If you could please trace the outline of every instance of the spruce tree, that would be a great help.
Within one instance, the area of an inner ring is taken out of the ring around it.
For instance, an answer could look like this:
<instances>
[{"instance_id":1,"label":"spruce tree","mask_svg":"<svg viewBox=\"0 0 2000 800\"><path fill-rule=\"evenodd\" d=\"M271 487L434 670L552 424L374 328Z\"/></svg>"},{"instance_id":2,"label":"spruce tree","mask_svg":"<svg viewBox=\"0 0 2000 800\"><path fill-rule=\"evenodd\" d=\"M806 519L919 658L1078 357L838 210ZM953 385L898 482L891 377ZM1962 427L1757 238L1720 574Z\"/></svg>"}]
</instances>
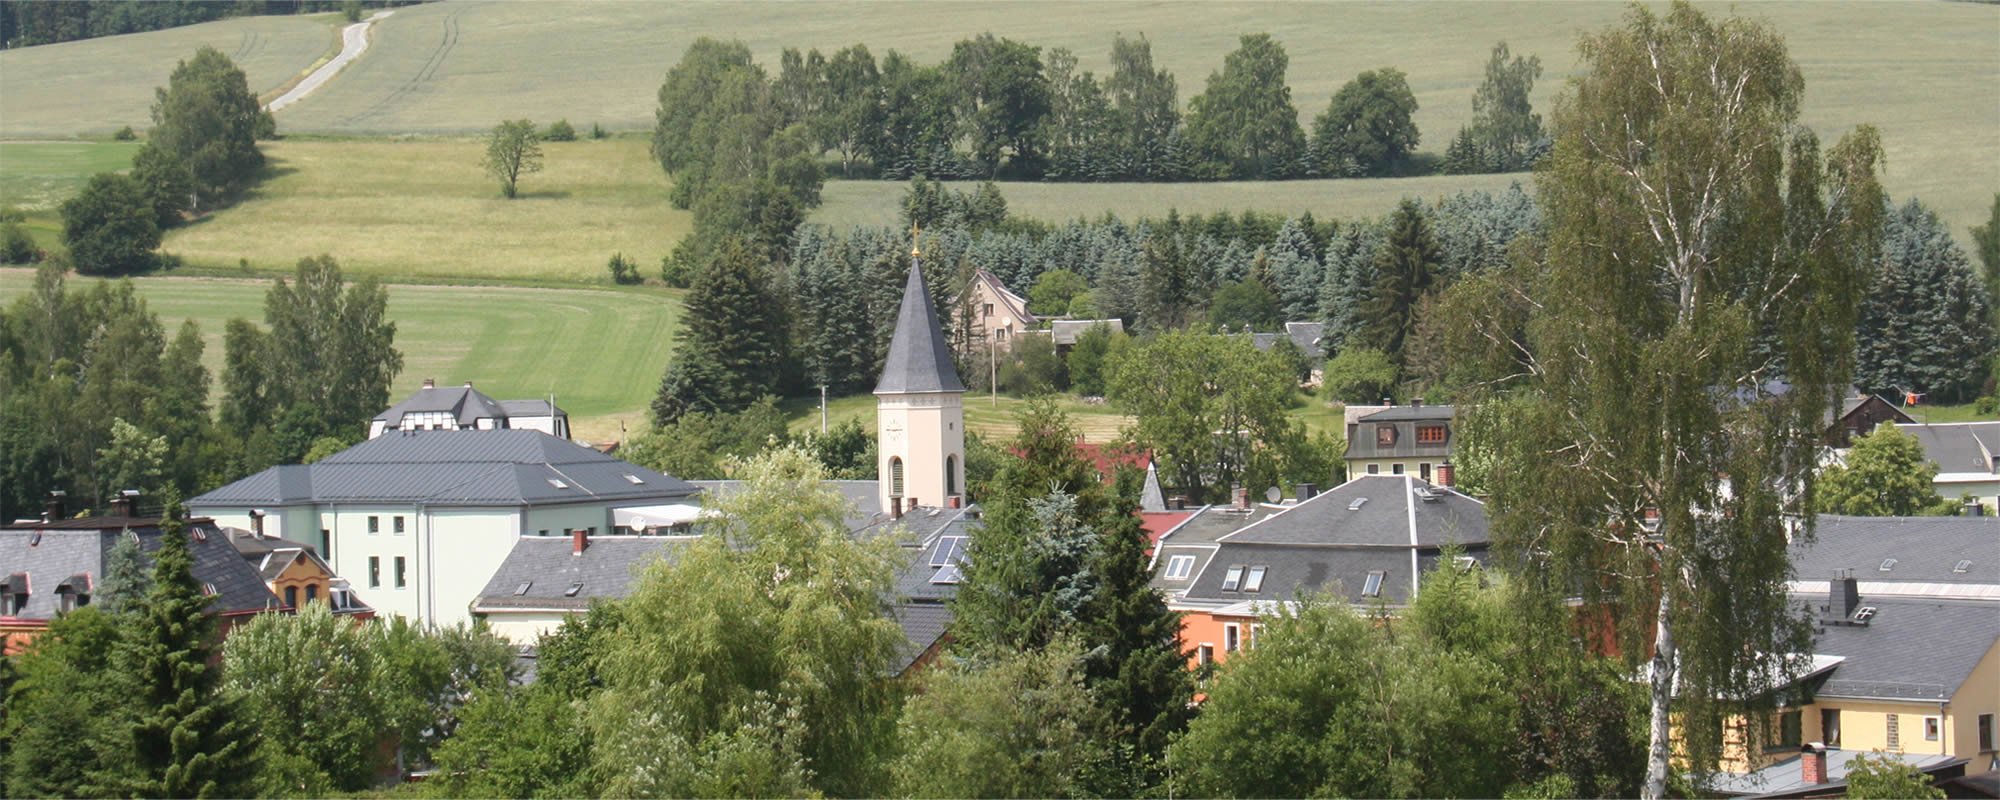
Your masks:
<instances>
[{"instance_id":1,"label":"spruce tree","mask_svg":"<svg viewBox=\"0 0 2000 800\"><path fill-rule=\"evenodd\" d=\"M787 355L787 321L783 302L762 265L741 241L726 243L716 257L697 278L690 294L676 352L652 407L655 425L670 424L689 411L730 412L742 410L764 395L777 393Z\"/></svg>"},{"instance_id":2,"label":"spruce tree","mask_svg":"<svg viewBox=\"0 0 2000 800\"><path fill-rule=\"evenodd\" d=\"M156 555L151 587L125 639L123 657L134 682L133 700L138 712L129 727L133 772L130 785L119 789L139 796L180 798L248 796L254 792L253 780L259 765L251 729L237 718L219 690L220 670L213 659L217 630L209 610L210 598L193 575L190 536L177 503L171 503L161 525L161 547Z\"/></svg>"},{"instance_id":3,"label":"spruce tree","mask_svg":"<svg viewBox=\"0 0 2000 800\"><path fill-rule=\"evenodd\" d=\"M1366 337L1400 366L1404 361L1403 351L1408 334L1414 328L1418 300L1433 288L1440 252L1421 204L1412 199L1404 199L1390 219L1388 236L1376 259L1376 279L1371 296L1361 310L1366 326Z\"/></svg>"},{"instance_id":4,"label":"spruce tree","mask_svg":"<svg viewBox=\"0 0 2000 800\"><path fill-rule=\"evenodd\" d=\"M1907 391L1927 395L1926 402L1950 403L1967 402L1978 392L1979 363L1991 354L1995 339L1986 291L1965 253L1936 214L1914 199L1891 214L1885 224L1880 261L1873 287L1863 302L1856 337L1855 381L1865 392L1896 395Z\"/></svg>"}]
</instances>

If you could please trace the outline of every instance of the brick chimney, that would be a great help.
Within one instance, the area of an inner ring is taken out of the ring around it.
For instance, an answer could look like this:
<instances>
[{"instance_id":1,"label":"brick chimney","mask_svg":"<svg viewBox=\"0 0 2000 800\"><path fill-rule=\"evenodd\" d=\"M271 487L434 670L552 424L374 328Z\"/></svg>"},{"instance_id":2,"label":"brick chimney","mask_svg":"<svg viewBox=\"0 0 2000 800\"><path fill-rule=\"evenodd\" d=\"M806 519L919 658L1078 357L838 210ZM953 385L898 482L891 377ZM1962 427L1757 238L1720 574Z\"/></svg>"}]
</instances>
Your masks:
<instances>
[{"instance_id":1,"label":"brick chimney","mask_svg":"<svg viewBox=\"0 0 2000 800\"><path fill-rule=\"evenodd\" d=\"M435 379L428 377L424 379L422 387L424 389L432 389L436 388Z\"/></svg>"},{"instance_id":2,"label":"brick chimney","mask_svg":"<svg viewBox=\"0 0 2000 800\"><path fill-rule=\"evenodd\" d=\"M1800 762L1801 768L1801 779L1804 783L1817 785L1828 783L1826 752L1826 746L1818 741L1803 745Z\"/></svg>"},{"instance_id":3,"label":"brick chimney","mask_svg":"<svg viewBox=\"0 0 2000 800\"><path fill-rule=\"evenodd\" d=\"M1858 591L1858 582L1850 569L1837 569L1829 582L1829 593L1827 611L1827 619L1841 621L1849 620L1860 606L1860 597Z\"/></svg>"},{"instance_id":4,"label":"brick chimney","mask_svg":"<svg viewBox=\"0 0 2000 800\"><path fill-rule=\"evenodd\" d=\"M249 513L251 528L252 537L260 540L265 538L265 527L264 520L266 515L260 510L253 509Z\"/></svg>"},{"instance_id":5,"label":"brick chimney","mask_svg":"<svg viewBox=\"0 0 2000 800\"><path fill-rule=\"evenodd\" d=\"M1318 489L1315 483L1304 482L1298 484L1296 489L1297 499L1301 502L1313 499L1318 494Z\"/></svg>"},{"instance_id":6,"label":"brick chimney","mask_svg":"<svg viewBox=\"0 0 2000 800\"><path fill-rule=\"evenodd\" d=\"M589 543L587 530L582 528L576 528L571 531L573 547L572 556L581 556L588 549Z\"/></svg>"},{"instance_id":7,"label":"brick chimney","mask_svg":"<svg viewBox=\"0 0 2000 800\"><path fill-rule=\"evenodd\" d=\"M962 505L962 498L957 495L952 495L947 498L947 507L951 509L959 509Z\"/></svg>"},{"instance_id":8,"label":"brick chimney","mask_svg":"<svg viewBox=\"0 0 2000 800\"><path fill-rule=\"evenodd\" d=\"M1247 487L1234 487L1232 494L1232 508L1236 510L1247 510L1249 505Z\"/></svg>"},{"instance_id":9,"label":"brick chimney","mask_svg":"<svg viewBox=\"0 0 2000 800\"><path fill-rule=\"evenodd\" d=\"M889 511L891 515L892 519L900 519L903 513L902 497L893 495L890 499L890 506Z\"/></svg>"},{"instance_id":10,"label":"brick chimney","mask_svg":"<svg viewBox=\"0 0 2000 800\"><path fill-rule=\"evenodd\" d=\"M1455 486L1455 467L1448 459L1437 465L1434 471L1435 481L1437 485L1449 488Z\"/></svg>"}]
</instances>

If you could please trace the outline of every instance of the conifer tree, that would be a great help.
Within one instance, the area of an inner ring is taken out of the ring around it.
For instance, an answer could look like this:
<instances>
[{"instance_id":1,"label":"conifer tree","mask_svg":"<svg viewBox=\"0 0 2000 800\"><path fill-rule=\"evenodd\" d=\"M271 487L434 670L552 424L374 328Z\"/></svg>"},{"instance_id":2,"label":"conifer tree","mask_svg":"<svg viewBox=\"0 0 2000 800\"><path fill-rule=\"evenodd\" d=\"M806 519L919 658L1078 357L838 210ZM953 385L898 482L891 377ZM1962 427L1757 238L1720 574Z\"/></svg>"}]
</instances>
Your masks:
<instances>
[{"instance_id":1,"label":"conifer tree","mask_svg":"<svg viewBox=\"0 0 2000 800\"><path fill-rule=\"evenodd\" d=\"M1914 199L1888 216L1885 228L1877 277L1862 306L1856 337L1855 383L1866 392L1893 395L1907 391L1927 395L1925 401L1949 404L1968 401L1978 392L1979 363L1992 353L1995 341L1987 294L1966 255L1937 215Z\"/></svg>"},{"instance_id":2,"label":"conifer tree","mask_svg":"<svg viewBox=\"0 0 2000 800\"><path fill-rule=\"evenodd\" d=\"M220 691L220 670L214 661L216 624L209 612L210 597L193 575L190 535L177 503L169 503L166 518L161 521L161 549L156 553L151 585L137 618L125 637L123 658L133 677L136 714L129 727L133 772L130 785L118 789L142 796L182 798L250 796L259 763L250 728L238 719Z\"/></svg>"},{"instance_id":3,"label":"conifer tree","mask_svg":"<svg viewBox=\"0 0 2000 800\"><path fill-rule=\"evenodd\" d=\"M1415 326L1418 300L1433 288L1440 253L1422 205L1413 199L1404 199L1390 219L1388 236L1376 257L1376 280L1370 298L1361 309L1369 341L1399 365L1404 362L1403 351L1408 334Z\"/></svg>"},{"instance_id":4,"label":"conifer tree","mask_svg":"<svg viewBox=\"0 0 2000 800\"><path fill-rule=\"evenodd\" d=\"M686 317L677 336L679 343L652 407L655 425L668 425L690 411L729 412L739 411L764 395L777 393L787 354L787 322L783 302L761 264L740 241L731 241L697 278L688 300Z\"/></svg>"}]
</instances>

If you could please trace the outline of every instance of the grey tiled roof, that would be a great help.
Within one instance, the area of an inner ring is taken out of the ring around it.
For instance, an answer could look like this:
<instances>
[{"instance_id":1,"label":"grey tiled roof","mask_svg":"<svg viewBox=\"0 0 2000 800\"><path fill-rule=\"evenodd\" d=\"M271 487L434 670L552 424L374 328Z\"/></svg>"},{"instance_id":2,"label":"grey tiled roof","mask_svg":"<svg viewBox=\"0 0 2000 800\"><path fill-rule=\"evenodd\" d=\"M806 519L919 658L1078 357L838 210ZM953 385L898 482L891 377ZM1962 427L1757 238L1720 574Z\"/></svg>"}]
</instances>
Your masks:
<instances>
[{"instance_id":1,"label":"grey tiled roof","mask_svg":"<svg viewBox=\"0 0 2000 800\"><path fill-rule=\"evenodd\" d=\"M86 575L93 593L103 578L110 551L128 528L139 537L143 565L148 571L163 541L156 521L130 520L119 518L88 518L64 521L58 526L27 523L0 527L0 579L22 572L28 576L29 600L19 618L42 620L53 619L58 608L55 586L78 575ZM245 561L213 521L198 519L188 522L194 579L216 588L211 610L222 615L249 612L281 605L254 567Z\"/></svg>"},{"instance_id":2,"label":"grey tiled roof","mask_svg":"<svg viewBox=\"0 0 2000 800\"><path fill-rule=\"evenodd\" d=\"M587 610L592 598L619 599L627 596L639 571L662 557L668 558L698 537L632 536L592 537L582 555L573 554L573 538L567 537L524 537L519 539L474 602L474 610L541 609ZM567 594L572 586L581 583L581 588L572 596ZM524 592L516 593L524 585L528 586Z\"/></svg>"},{"instance_id":3,"label":"grey tiled roof","mask_svg":"<svg viewBox=\"0 0 2000 800\"><path fill-rule=\"evenodd\" d=\"M1055 320L1050 322L1050 328L1053 344L1060 346L1074 345L1079 337L1096 325L1104 325L1114 332L1124 331L1122 318L1093 320Z\"/></svg>"},{"instance_id":4,"label":"grey tiled roof","mask_svg":"<svg viewBox=\"0 0 2000 800\"><path fill-rule=\"evenodd\" d=\"M1216 541L1221 537L1283 510L1280 506L1253 504L1248 512L1231 511L1227 506L1210 506L1202 509L1173 529L1156 544L1150 583L1155 589L1172 595L1187 589L1205 568L1217 548ZM1195 557L1187 577L1175 580L1166 577L1168 567L1176 555Z\"/></svg>"},{"instance_id":5,"label":"grey tiled roof","mask_svg":"<svg viewBox=\"0 0 2000 800\"><path fill-rule=\"evenodd\" d=\"M888 520L880 507L879 482L874 480L830 480L825 484L838 490L851 505L845 523L848 531L860 531ZM705 495L726 496L740 488L743 482L734 480L697 480L688 482Z\"/></svg>"},{"instance_id":6,"label":"grey tiled roof","mask_svg":"<svg viewBox=\"0 0 2000 800\"><path fill-rule=\"evenodd\" d=\"M502 400L497 402L504 415L510 418L515 417L541 417L548 416L567 417L567 413L558 406L552 406L548 400L540 399L529 399L525 400Z\"/></svg>"},{"instance_id":7,"label":"grey tiled roof","mask_svg":"<svg viewBox=\"0 0 2000 800\"><path fill-rule=\"evenodd\" d=\"M311 465L276 466L188 501L194 507L350 502L414 503L471 506L551 504L591 501L651 501L684 498L696 490L686 482L534 430L394 432L356 445Z\"/></svg>"},{"instance_id":8,"label":"grey tiled roof","mask_svg":"<svg viewBox=\"0 0 2000 800\"><path fill-rule=\"evenodd\" d=\"M898 523L908 530L909 540L918 546L903 549L907 560L895 577L897 597L922 602L944 602L956 596L957 584L942 584L931 582L943 568L929 566L933 554L942 544L945 537L961 536L974 537L980 526L977 515L982 511L975 505L962 510L940 510L935 516L923 513L906 515L896 523L885 523L878 528L887 529Z\"/></svg>"},{"instance_id":9,"label":"grey tiled roof","mask_svg":"<svg viewBox=\"0 0 2000 800\"><path fill-rule=\"evenodd\" d=\"M1360 418L1360 422L1435 420L1449 421L1454 417L1455 405L1427 405L1411 406L1395 406Z\"/></svg>"},{"instance_id":10,"label":"grey tiled roof","mask_svg":"<svg viewBox=\"0 0 2000 800\"><path fill-rule=\"evenodd\" d=\"M956 372L949 348L918 264L913 261L909 273L890 346L875 393L965 392L966 388Z\"/></svg>"},{"instance_id":11,"label":"grey tiled roof","mask_svg":"<svg viewBox=\"0 0 2000 800\"><path fill-rule=\"evenodd\" d=\"M1891 581L2000 584L2000 517L1862 517L1819 514L1813 543L1794 545L1792 559L1795 577L1807 580L1826 580L1838 569L1851 569L1858 580L1873 582ZM1960 560L1971 560L1966 573L1953 572ZM1893 558L1896 562L1888 572L1880 569L1884 560Z\"/></svg>"},{"instance_id":12,"label":"grey tiled roof","mask_svg":"<svg viewBox=\"0 0 2000 800\"><path fill-rule=\"evenodd\" d=\"M1921 601L1898 599L1872 599L1864 595L1860 603L1877 609L1865 626L1825 625L1815 638L1814 653L1845 658L1816 693L1822 697L1882 698L1946 700L1968 680L1974 668L2000 638L2000 608L1990 602ZM1799 597L1803 603L1824 603L1824 597Z\"/></svg>"},{"instance_id":13,"label":"grey tiled roof","mask_svg":"<svg viewBox=\"0 0 2000 800\"><path fill-rule=\"evenodd\" d=\"M386 422L387 427L395 428L406 413L451 412L460 426L473 426L479 418L503 418L507 416L500 403L468 386L422 388L372 419Z\"/></svg>"},{"instance_id":14,"label":"grey tiled roof","mask_svg":"<svg viewBox=\"0 0 2000 800\"><path fill-rule=\"evenodd\" d=\"M1973 472L2000 472L1991 459L2000 456L2000 422L1980 422L1982 423L1916 424L1898 425L1904 432L1914 434L1923 446L1927 457L1938 464L1940 472L1952 473Z\"/></svg>"},{"instance_id":15,"label":"grey tiled roof","mask_svg":"<svg viewBox=\"0 0 2000 800\"><path fill-rule=\"evenodd\" d=\"M1830 748L1825 752L1826 783L1807 783L1802 776L1801 755L1794 755L1750 773L1717 773L1712 778L1712 788L1723 795L1748 795L1783 794L1789 796L1825 797L1844 796L1843 787L1856 757L1870 755L1869 751ZM1964 759L1948 755L1889 752L1875 752L1874 756L1903 763L1927 772L1949 766Z\"/></svg>"},{"instance_id":16,"label":"grey tiled roof","mask_svg":"<svg viewBox=\"0 0 2000 800\"><path fill-rule=\"evenodd\" d=\"M892 616L902 628L905 640L898 650L897 675L906 672L932 646L943 638L953 619L953 613L949 605L941 603L901 603L891 609Z\"/></svg>"},{"instance_id":17,"label":"grey tiled roof","mask_svg":"<svg viewBox=\"0 0 2000 800\"><path fill-rule=\"evenodd\" d=\"M1489 544L1489 526L1483 504L1449 489L1431 488L1410 476L1363 476L1216 539L1219 548L1202 564L1183 597L1189 601L1226 603L1257 599L1292 599L1309 591L1338 589L1340 596L1356 603L1376 600L1362 595L1369 572L1384 573L1378 599L1393 604L1406 603L1413 595L1418 573L1431 569L1444 546L1458 544L1466 555L1484 563ZM1265 577L1257 593L1221 589L1231 566L1266 567ZM1434 492L1430 501L1417 494L1419 488ZM1178 536L1163 540L1163 547Z\"/></svg>"}]
</instances>

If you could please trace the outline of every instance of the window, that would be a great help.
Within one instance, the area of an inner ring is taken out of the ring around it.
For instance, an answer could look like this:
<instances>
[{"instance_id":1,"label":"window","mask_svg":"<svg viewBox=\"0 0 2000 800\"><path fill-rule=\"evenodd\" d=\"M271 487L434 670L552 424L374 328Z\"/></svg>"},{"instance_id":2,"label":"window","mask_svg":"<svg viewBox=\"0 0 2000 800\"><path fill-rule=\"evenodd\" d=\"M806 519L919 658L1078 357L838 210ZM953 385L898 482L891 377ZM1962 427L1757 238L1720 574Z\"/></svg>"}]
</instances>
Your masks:
<instances>
[{"instance_id":1,"label":"window","mask_svg":"<svg viewBox=\"0 0 2000 800\"><path fill-rule=\"evenodd\" d=\"M1771 728L1767 730L1765 746L1768 750L1783 749L1796 749L1802 745L1802 714L1800 710L1780 710L1770 721Z\"/></svg>"},{"instance_id":2,"label":"window","mask_svg":"<svg viewBox=\"0 0 2000 800\"><path fill-rule=\"evenodd\" d=\"M1367 474L1372 475L1379 474L1379 464L1373 463L1368 463L1366 469Z\"/></svg>"},{"instance_id":3,"label":"window","mask_svg":"<svg viewBox=\"0 0 2000 800\"><path fill-rule=\"evenodd\" d=\"M380 577L380 557L371 555L368 559L368 564L369 578L368 582L369 588L379 588L381 584Z\"/></svg>"},{"instance_id":4,"label":"window","mask_svg":"<svg viewBox=\"0 0 2000 800\"><path fill-rule=\"evenodd\" d=\"M1379 571L1371 571L1367 574L1362 597L1379 597L1386 572Z\"/></svg>"},{"instance_id":5,"label":"window","mask_svg":"<svg viewBox=\"0 0 2000 800\"><path fill-rule=\"evenodd\" d=\"M1262 582L1268 568L1264 566L1255 566L1250 568L1241 588L1243 592L1260 592Z\"/></svg>"},{"instance_id":6,"label":"window","mask_svg":"<svg viewBox=\"0 0 2000 800\"><path fill-rule=\"evenodd\" d=\"M901 457L891 457L890 462L890 497L901 497L904 493L903 464Z\"/></svg>"},{"instance_id":7,"label":"window","mask_svg":"<svg viewBox=\"0 0 2000 800\"><path fill-rule=\"evenodd\" d=\"M317 600L317 584L310 584L306 586L305 598L308 604Z\"/></svg>"},{"instance_id":8,"label":"window","mask_svg":"<svg viewBox=\"0 0 2000 800\"><path fill-rule=\"evenodd\" d=\"M1925 741L1937 741L1940 739L1941 727L1941 721L1940 717L1934 716L1927 716L1923 718L1924 734Z\"/></svg>"},{"instance_id":9,"label":"window","mask_svg":"<svg viewBox=\"0 0 2000 800\"><path fill-rule=\"evenodd\" d=\"M1232 565L1228 569L1225 575L1221 589L1223 591L1237 591L1239 588L1244 569L1243 565Z\"/></svg>"},{"instance_id":10,"label":"window","mask_svg":"<svg viewBox=\"0 0 2000 800\"><path fill-rule=\"evenodd\" d=\"M579 582L574 582L564 592L564 597L576 597L580 592L583 587L583 583Z\"/></svg>"},{"instance_id":11,"label":"window","mask_svg":"<svg viewBox=\"0 0 2000 800\"><path fill-rule=\"evenodd\" d=\"M1213 645L1204 643L1197 648L1197 664L1205 666L1214 663L1214 649Z\"/></svg>"},{"instance_id":12,"label":"window","mask_svg":"<svg viewBox=\"0 0 2000 800\"><path fill-rule=\"evenodd\" d=\"M1432 477L1432 464L1428 462L1419 463L1419 475L1422 480L1426 482L1430 482Z\"/></svg>"},{"instance_id":13,"label":"window","mask_svg":"<svg viewBox=\"0 0 2000 800\"><path fill-rule=\"evenodd\" d=\"M994 305L989 303L983 305L983 316L992 316L994 313Z\"/></svg>"},{"instance_id":14,"label":"window","mask_svg":"<svg viewBox=\"0 0 2000 800\"><path fill-rule=\"evenodd\" d=\"M1984 713L1977 716L1978 747L1981 752L1988 752L1996 749L1994 725L1995 721L1995 713Z\"/></svg>"},{"instance_id":15,"label":"window","mask_svg":"<svg viewBox=\"0 0 2000 800\"><path fill-rule=\"evenodd\" d=\"M1376 427L1376 436L1377 446L1382 447L1389 447L1395 444L1397 436L1396 431L1394 426L1389 424L1378 424Z\"/></svg>"},{"instance_id":16,"label":"window","mask_svg":"<svg viewBox=\"0 0 2000 800\"><path fill-rule=\"evenodd\" d=\"M394 561L395 573L394 571L395 588L406 588L406 559L402 556L397 556Z\"/></svg>"},{"instance_id":17,"label":"window","mask_svg":"<svg viewBox=\"0 0 2000 800\"><path fill-rule=\"evenodd\" d=\"M367 517L367 532L370 534L378 534L380 530L379 520L378 516L371 515Z\"/></svg>"},{"instance_id":18,"label":"window","mask_svg":"<svg viewBox=\"0 0 2000 800\"><path fill-rule=\"evenodd\" d=\"M1405 471L1403 463L1398 462L1391 465L1393 475L1402 475Z\"/></svg>"},{"instance_id":19,"label":"window","mask_svg":"<svg viewBox=\"0 0 2000 800\"><path fill-rule=\"evenodd\" d=\"M1446 429L1444 425L1419 425L1416 429L1417 440L1418 444L1443 444L1446 440Z\"/></svg>"},{"instance_id":20,"label":"window","mask_svg":"<svg viewBox=\"0 0 2000 800\"><path fill-rule=\"evenodd\" d=\"M1886 572L1892 570L1898 562L1898 559L1894 558L1888 558L1883 560L1877 570Z\"/></svg>"},{"instance_id":21,"label":"window","mask_svg":"<svg viewBox=\"0 0 2000 800\"><path fill-rule=\"evenodd\" d=\"M288 586L285 590L285 602L287 606L297 608L297 586Z\"/></svg>"},{"instance_id":22,"label":"window","mask_svg":"<svg viewBox=\"0 0 2000 800\"><path fill-rule=\"evenodd\" d=\"M1258 640L1262 634L1264 625L1260 624L1253 624L1249 626L1249 636L1246 645L1246 649L1254 649Z\"/></svg>"},{"instance_id":23,"label":"window","mask_svg":"<svg viewBox=\"0 0 2000 800\"><path fill-rule=\"evenodd\" d=\"M394 534L400 535L405 533L405 517L401 515L397 515L392 518L392 529Z\"/></svg>"},{"instance_id":24,"label":"window","mask_svg":"<svg viewBox=\"0 0 2000 800\"><path fill-rule=\"evenodd\" d=\"M1899 714L1886 714L1886 730L1887 750L1901 750L1899 728Z\"/></svg>"},{"instance_id":25,"label":"window","mask_svg":"<svg viewBox=\"0 0 2000 800\"><path fill-rule=\"evenodd\" d=\"M947 496L957 495L956 478L956 454L947 456L945 463L945 492Z\"/></svg>"},{"instance_id":26,"label":"window","mask_svg":"<svg viewBox=\"0 0 2000 800\"><path fill-rule=\"evenodd\" d=\"M1822 709L1820 713L1821 721L1821 741L1830 749L1839 748L1841 743L1840 722L1840 709Z\"/></svg>"},{"instance_id":27,"label":"window","mask_svg":"<svg viewBox=\"0 0 2000 800\"><path fill-rule=\"evenodd\" d=\"M1240 646L1240 637L1241 629L1238 623L1225 623L1224 628L1224 652L1236 652Z\"/></svg>"},{"instance_id":28,"label":"window","mask_svg":"<svg viewBox=\"0 0 2000 800\"><path fill-rule=\"evenodd\" d=\"M1962 559L1957 562L1953 569L1953 573L1964 573L1968 571L1972 565L1971 559Z\"/></svg>"},{"instance_id":29,"label":"window","mask_svg":"<svg viewBox=\"0 0 2000 800\"><path fill-rule=\"evenodd\" d=\"M1170 557L1164 578L1170 580L1181 580L1187 578L1195 561L1195 557L1191 555L1177 555Z\"/></svg>"}]
</instances>

